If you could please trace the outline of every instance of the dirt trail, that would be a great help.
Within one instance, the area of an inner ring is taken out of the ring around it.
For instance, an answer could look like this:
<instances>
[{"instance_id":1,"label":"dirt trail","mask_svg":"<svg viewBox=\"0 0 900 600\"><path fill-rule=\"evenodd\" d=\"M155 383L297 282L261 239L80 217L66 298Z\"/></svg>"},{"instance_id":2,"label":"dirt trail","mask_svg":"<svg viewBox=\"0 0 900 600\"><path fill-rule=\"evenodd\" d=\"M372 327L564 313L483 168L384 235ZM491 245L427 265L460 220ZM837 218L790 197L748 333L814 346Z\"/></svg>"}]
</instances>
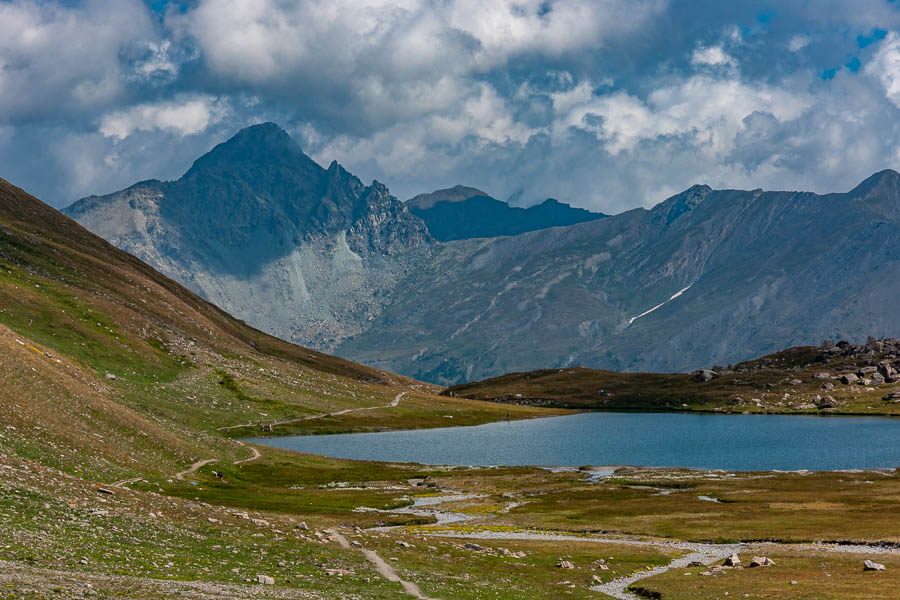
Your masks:
<instances>
[{"instance_id":1,"label":"dirt trail","mask_svg":"<svg viewBox=\"0 0 900 600\"><path fill-rule=\"evenodd\" d=\"M189 469L178 473L174 476L178 480L183 480L184 476L195 472L199 469L208 464L212 463L217 462L217 459L206 459L195 462Z\"/></svg>"},{"instance_id":2,"label":"dirt trail","mask_svg":"<svg viewBox=\"0 0 900 600\"><path fill-rule=\"evenodd\" d=\"M388 581L400 583L406 594L410 595L419 600L438 600L424 595L416 584L401 579L391 565L382 559L375 551L363 548L359 549L364 555L374 566L377 572ZM344 549L351 549L352 547L348 540L341 534L334 530L326 530L339 544Z\"/></svg>"},{"instance_id":3,"label":"dirt trail","mask_svg":"<svg viewBox=\"0 0 900 600\"><path fill-rule=\"evenodd\" d=\"M249 447L253 455L249 458L237 460L232 463L235 465L241 464L257 460L257 459L261 458L262 455L260 451L254 447ZM241 446L247 446L244 442L238 440L234 440Z\"/></svg>"},{"instance_id":4,"label":"dirt trail","mask_svg":"<svg viewBox=\"0 0 900 600\"><path fill-rule=\"evenodd\" d=\"M391 402L385 405L380 405L368 407L355 408L345 409L329 413L324 413L273 422L265 425L271 428L282 425L342 415L354 412L396 407L402 398L408 392L399 392ZM247 423L216 428L215 431L225 431L233 429L248 427L255 427L261 424L260 423Z\"/></svg>"},{"instance_id":5,"label":"dirt trail","mask_svg":"<svg viewBox=\"0 0 900 600\"><path fill-rule=\"evenodd\" d=\"M138 477L134 477L136 478L132 478L120 480L113 483L109 484L109 487L116 488L121 488L125 486L142 480L144 478Z\"/></svg>"}]
</instances>

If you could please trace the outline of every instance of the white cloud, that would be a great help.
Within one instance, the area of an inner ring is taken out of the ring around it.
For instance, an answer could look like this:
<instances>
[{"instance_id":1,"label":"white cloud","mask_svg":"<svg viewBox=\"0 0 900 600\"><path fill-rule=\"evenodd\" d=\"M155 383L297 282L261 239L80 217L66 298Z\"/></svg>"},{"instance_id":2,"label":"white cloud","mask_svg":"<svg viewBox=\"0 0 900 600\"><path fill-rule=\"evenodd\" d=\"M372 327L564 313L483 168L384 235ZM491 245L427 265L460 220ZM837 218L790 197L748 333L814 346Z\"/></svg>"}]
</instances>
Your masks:
<instances>
[{"instance_id":1,"label":"white cloud","mask_svg":"<svg viewBox=\"0 0 900 600\"><path fill-rule=\"evenodd\" d=\"M718 66L722 65L727 66L735 66L736 62L734 58L725 52L722 46L714 46L710 47L699 47L692 53L691 61L693 65L697 65Z\"/></svg>"},{"instance_id":2,"label":"white cloud","mask_svg":"<svg viewBox=\"0 0 900 600\"><path fill-rule=\"evenodd\" d=\"M865 73L877 79L881 84L888 99L899 108L900 106L900 36L895 32L890 32L879 45L875 54L865 68Z\"/></svg>"},{"instance_id":3,"label":"white cloud","mask_svg":"<svg viewBox=\"0 0 900 600\"><path fill-rule=\"evenodd\" d=\"M209 126L218 122L227 114L227 108L223 103L212 97L199 97L178 101L138 105L125 110L111 113L103 116L100 122L99 130L103 136L120 140L125 139L137 131L149 131L160 130L183 136L196 134L206 130Z\"/></svg>"},{"instance_id":4,"label":"white cloud","mask_svg":"<svg viewBox=\"0 0 900 600\"><path fill-rule=\"evenodd\" d=\"M809 97L773 87L746 84L735 78L718 79L697 75L676 84L652 90L645 101L624 91L619 90L576 105L559 120L564 128L572 127L593 133L599 140L603 141L608 152L614 155L636 149L641 142L669 136L681 136L703 154L721 156L732 150L735 137L742 128L744 119L756 111L770 114L780 121L787 121L798 117L810 104Z\"/></svg>"},{"instance_id":5,"label":"white cloud","mask_svg":"<svg viewBox=\"0 0 900 600\"><path fill-rule=\"evenodd\" d=\"M139 0L89 0L77 6L54 2L36 2L32 0L18 0L11 2L0 2L0 99L0 120L29 119L46 117L57 119L94 110L116 100L126 92L124 74L127 67L121 59L121 54L135 43L154 40L156 33L146 8Z\"/></svg>"},{"instance_id":6,"label":"white cloud","mask_svg":"<svg viewBox=\"0 0 900 600\"><path fill-rule=\"evenodd\" d=\"M809 45L810 41L810 36L802 34L797 34L790 39L788 43L788 48L790 52L797 52L805 48Z\"/></svg>"}]
</instances>

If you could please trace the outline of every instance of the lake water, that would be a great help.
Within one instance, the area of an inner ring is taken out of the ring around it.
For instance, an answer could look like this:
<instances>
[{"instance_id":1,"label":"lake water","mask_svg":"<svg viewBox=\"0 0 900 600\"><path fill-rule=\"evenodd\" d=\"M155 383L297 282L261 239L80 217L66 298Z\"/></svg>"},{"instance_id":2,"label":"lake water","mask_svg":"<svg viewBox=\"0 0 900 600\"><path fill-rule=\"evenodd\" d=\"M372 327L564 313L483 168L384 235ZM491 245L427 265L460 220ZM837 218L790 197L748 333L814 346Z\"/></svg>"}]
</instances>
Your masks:
<instances>
[{"instance_id":1,"label":"lake water","mask_svg":"<svg viewBox=\"0 0 900 600\"><path fill-rule=\"evenodd\" d=\"M894 468L900 466L900 419L869 417L843 417L728 415L665 413L602 413L596 412L553 418L495 423L479 426L391 432L250 439L256 443L339 458L458 465L627 465L681 467L736 470L829 470L867 468Z\"/></svg>"}]
</instances>

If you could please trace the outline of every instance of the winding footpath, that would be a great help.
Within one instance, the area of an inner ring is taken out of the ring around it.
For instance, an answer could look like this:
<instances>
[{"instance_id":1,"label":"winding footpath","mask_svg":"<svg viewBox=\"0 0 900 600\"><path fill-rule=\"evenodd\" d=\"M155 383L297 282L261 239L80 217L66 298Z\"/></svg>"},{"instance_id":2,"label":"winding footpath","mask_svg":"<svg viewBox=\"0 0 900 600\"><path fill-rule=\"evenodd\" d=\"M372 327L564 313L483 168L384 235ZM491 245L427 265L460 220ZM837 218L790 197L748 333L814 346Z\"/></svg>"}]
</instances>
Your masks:
<instances>
[{"instance_id":1,"label":"winding footpath","mask_svg":"<svg viewBox=\"0 0 900 600\"><path fill-rule=\"evenodd\" d=\"M365 411L396 407L402 398L408 392L399 392L389 404L367 407L345 409L329 413L324 413L273 422L266 425L271 428L282 425L343 415L359 411ZM256 427L261 423L245 423L243 424L220 427L215 429L215 431L224 431L247 427Z\"/></svg>"},{"instance_id":2,"label":"winding footpath","mask_svg":"<svg viewBox=\"0 0 900 600\"><path fill-rule=\"evenodd\" d=\"M251 446L250 449L252 453L251 457L246 459L237 460L233 462L234 465L243 464L249 462L254 461L258 459L262 456L261 452L256 448ZM235 440L238 445L242 446L246 446L246 444L239 440Z\"/></svg>"},{"instance_id":3,"label":"winding footpath","mask_svg":"<svg viewBox=\"0 0 900 600\"><path fill-rule=\"evenodd\" d=\"M217 462L217 459L206 459L195 462L190 468L186 470L178 473L174 476L178 480L183 480L185 476L195 472L199 469L208 464L212 463Z\"/></svg>"},{"instance_id":4,"label":"winding footpath","mask_svg":"<svg viewBox=\"0 0 900 600\"><path fill-rule=\"evenodd\" d=\"M416 584L402 579L397 574L394 568L380 557L375 551L363 548L359 549L369 562L373 564L376 570L381 576L389 581L400 583L405 593L419 600L438 600L424 595ZM352 547L348 540L341 534L334 530L326 530L326 532L334 538L343 549L351 550Z\"/></svg>"}]
</instances>

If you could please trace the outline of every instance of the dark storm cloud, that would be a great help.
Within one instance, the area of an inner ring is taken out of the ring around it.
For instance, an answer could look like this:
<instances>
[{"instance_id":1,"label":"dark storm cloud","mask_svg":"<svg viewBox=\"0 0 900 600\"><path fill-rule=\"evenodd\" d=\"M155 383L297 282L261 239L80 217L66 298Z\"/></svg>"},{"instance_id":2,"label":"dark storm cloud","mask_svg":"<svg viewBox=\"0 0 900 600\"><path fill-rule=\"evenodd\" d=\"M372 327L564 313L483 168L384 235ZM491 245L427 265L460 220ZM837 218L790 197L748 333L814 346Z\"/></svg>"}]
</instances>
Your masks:
<instances>
[{"instance_id":1,"label":"dark storm cloud","mask_svg":"<svg viewBox=\"0 0 900 600\"><path fill-rule=\"evenodd\" d=\"M188 168L192 159L243 126L266 119L280 122L321 163L336 159L363 178L384 180L399 197L461 182L528 204L549 196L608 213L651 204L698 181L722 187L845 190L875 170L900 166L900 37L900 12L894 3L881 0L794 2L737 2L670 0L527 0L484 3L473 0L356 0L340 2L292 2L284 0L195 0L191 2L0 0L0 174L59 206L90 193L105 193L149 177L175 178Z\"/></svg>"}]
</instances>

